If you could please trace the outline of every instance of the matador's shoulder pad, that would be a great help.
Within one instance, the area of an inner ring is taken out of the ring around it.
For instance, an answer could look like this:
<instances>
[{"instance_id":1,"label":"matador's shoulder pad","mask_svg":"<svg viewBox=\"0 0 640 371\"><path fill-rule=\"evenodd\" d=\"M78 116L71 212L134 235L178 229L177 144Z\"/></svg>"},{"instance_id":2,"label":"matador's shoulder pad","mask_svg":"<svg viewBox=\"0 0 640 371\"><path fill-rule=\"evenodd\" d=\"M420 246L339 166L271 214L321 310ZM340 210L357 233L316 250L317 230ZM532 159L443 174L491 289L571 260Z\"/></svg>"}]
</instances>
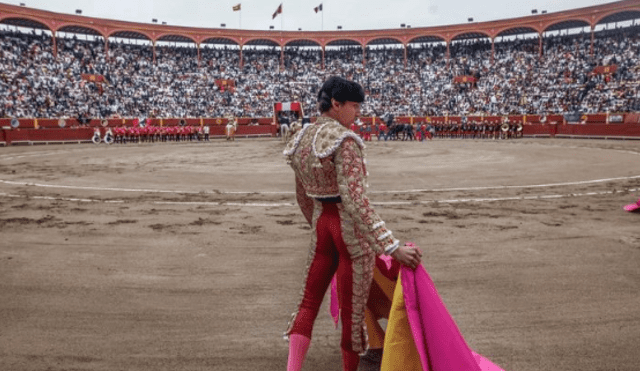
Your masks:
<instances>
[{"instance_id":1,"label":"matador's shoulder pad","mask_svg":"<svg viewBox=\"0 0 640 371\"><path fill-rule=\"evenodd\" d=\"M320 125L315 135L313 142L313 146L314 154L319 158L325 158L331 156L346 138L353 138L361 149L365 148L364 142L362 140L357 134L345 127L333 119L321 117L315 125Z\"/></svg>"}]
</instances>

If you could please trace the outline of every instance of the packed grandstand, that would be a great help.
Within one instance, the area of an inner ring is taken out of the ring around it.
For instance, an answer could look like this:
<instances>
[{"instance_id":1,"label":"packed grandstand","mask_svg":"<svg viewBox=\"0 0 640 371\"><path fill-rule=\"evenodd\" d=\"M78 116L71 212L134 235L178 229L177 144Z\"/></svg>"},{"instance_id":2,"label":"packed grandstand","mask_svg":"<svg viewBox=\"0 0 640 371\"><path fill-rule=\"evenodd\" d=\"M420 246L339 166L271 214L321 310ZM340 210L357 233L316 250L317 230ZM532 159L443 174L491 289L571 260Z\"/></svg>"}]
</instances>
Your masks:
<instances>
[{"instance_id":1,"label":"packed grandstand","mask_svg":"<svg viewBox=\"0 0 640 371\"><path fill-rule=\"evenodd\" d=\"M549 114L634 112L640 110L640 26L638 10L619 12L602 19L598 27L585 27L584 22L562 21L540 34L516 27L493 40L480 33L472 33L448 43L433 37L416 38L411 43L398 44L397 38L381 38L364 47L349 40L322 48L312 43L292 43L281 48L270 42L239 47L226 40L220 43L204 43L198 46L165 42L162 46L138 41L140 34L128 40L119 34L105 45L105 38L77 25L57 34L55 38L42 22L5 16L0 22L0 107L0 118L51 118L84 116L97 119L121 117L166 117L183 118L236 116L253 118L273 117L273 102L300 101L309 113L315 111L315 93L328 75L340 75L355 80L365 87L368 97L363 107L363 116L545 115Z\"/></svg>"}]
</instances>

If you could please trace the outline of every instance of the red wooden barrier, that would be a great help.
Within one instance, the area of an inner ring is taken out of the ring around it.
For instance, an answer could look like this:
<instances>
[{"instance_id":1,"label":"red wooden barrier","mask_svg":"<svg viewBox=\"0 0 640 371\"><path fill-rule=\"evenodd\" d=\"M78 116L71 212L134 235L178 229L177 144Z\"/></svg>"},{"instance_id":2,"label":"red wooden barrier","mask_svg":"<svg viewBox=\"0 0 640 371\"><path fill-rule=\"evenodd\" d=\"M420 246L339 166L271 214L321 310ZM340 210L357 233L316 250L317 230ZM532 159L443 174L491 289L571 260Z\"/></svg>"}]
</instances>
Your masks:
<instances>
[{"instance_id":1,"label":"red wooden barrier","mask_svg":"<svg viewBox=\"0 0 640 371\"><path fill-rule=\"evenodd\" d=\"M528 136L555 136L555 125L543 124L528 124L523 126L523 135Z\"/></svg>"},{"instance_id":2,"label":"red wooden barrier","mask_svg":"<svg viewBox=\"0 0 640 371\"><path fill-rule=\"evenodd\" d=\"M276 126L269 124L267 125L238 125L236 132L236 136L275 136L277 132ZM225 125L211 125L210 128L210 136L226 136Z\"/></svg>"},{"instance_id":3,"label":"red wooden barrier","mask_svg":"<svg viewBox=\"0 0 640 371\"><path fill-rule=\"evenodd\" d=\"M578 124L579 125L561 125L558 129L558 135L585 136L610 137L640 137L640 125L634 124L586 124L582 125Z\"/></svg>"},{"instance_id":4,"label":"red wooden barrier","mask_svg":"<svg viewBox=\"0 0 640 371\"><path fill-rule=\"evenodd\" d=\"M93 129L89 128L78 128L74 129L68 128L46 129L2 129L2 134L7 145L22 143L45 142L69 142L90 141L93 135Z\"/></svg>"},{"instance_id":5,"label":"red wooden barrier","mask_svg":"<svg viewBox=\"0 0 640 371\"><path fill-rule=\"evenodd\" d=\"M236 133L237 136L248 135L267 135L276 136L276 125L250 125L248 126L238 126Z\"/></svg>"},{"instance_id":6,"label":"red wooden barrier","mask_svg":"<svg viewBox=\"0 0 640 371\"><path fill-rule=\"evenodd\" d=\"M597 114L583 115L580 121L585 123L567 124L562 115L553 115L541 116L537 115L515 116L507 117L510 122L524 123L523 134L527 136L562 136L616 138L640 138L640 114L633 113L629 114ZM78 127L79 123L75 118L66 119L66 128L59 128L58 119L37 119L39 129L35 129L36 119L19 119L19 128L10 128L10 118L2 118L0 122L0 143L8 145L14 143L63 142L90 141L95 127L102 127L102 120L95 119L90 121L89 127ZM236 136L275 136L278 128L273 124L273 117L257 119L258 125L250 125L255 119L240 118ZM226 118L185 118L186 125L199 127L201 123L210 127L210 136L225 136ZM461 116L442 117L417 117L401 116L394 120L399 123L442 123L446 121L461 123ZM467 116L468 122L486 121L493 123L501 123L506 119L502 116ZM151 125L173 126L180 125L181 118L158 119L151 119ZM107 119L107 127L115 127L124 125L128 127L134 126L134 119ZM367 124L380 123L384 120L379 117L364 117L360 119ZM315 122L316 117L312 117L310 121ZM103 136L105 130L101 129Z\"/></svg>"},{"instance_id":7,"label":"red wooden barrier","mask_svg":"<svg viewBox=\"0 0 640 371\"><path fill-rule=\"evenodd\" d=\"M583 137L640 138L640 124L631 123L633 124L561 124L557 125L543 124L534 124L524 125L523 132L525 136L568 136Z\"/></svg>"}]
</instances>

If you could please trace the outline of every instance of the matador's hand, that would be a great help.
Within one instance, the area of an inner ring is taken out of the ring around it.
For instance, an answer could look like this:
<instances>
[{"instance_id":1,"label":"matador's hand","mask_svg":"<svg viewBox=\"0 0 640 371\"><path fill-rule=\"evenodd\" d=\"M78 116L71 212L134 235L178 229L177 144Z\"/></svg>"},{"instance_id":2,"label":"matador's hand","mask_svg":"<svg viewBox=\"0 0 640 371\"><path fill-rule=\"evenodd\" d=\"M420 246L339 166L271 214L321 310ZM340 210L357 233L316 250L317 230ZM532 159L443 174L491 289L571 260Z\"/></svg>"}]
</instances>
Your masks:
<instances>
[{"instance_id":1,"label":"matador's hand","mask_svg":"<svg viewBox=\"0 0 640 371\"><path fill-rule=\"evenodd\" d=\"M405 244L406 245L400 247L390 255L396 260L402 264L411 268L414 269L421 263L422 252L419 248L414 245L409 245Z\"/></svg>"}]
</instances>

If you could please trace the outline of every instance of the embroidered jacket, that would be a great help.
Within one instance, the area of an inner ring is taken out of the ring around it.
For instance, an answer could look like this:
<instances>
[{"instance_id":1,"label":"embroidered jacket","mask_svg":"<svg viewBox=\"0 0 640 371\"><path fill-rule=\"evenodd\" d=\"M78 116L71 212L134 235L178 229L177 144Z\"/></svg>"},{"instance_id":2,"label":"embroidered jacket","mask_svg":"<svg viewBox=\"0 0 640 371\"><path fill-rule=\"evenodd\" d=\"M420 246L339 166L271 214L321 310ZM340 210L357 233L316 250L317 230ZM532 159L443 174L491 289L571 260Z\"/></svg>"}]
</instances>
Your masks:
<instances>
[{"instance_id":1,"label":"embroidered jacket","mask_svg":"<svg viewBox=\"0 0 640 371\"><path fill-rule=\"evenodd\" d=\"M376 254L391 253L397 249L399 242L385 226L384 221L375 213L366 195L367 179L366 162L363 155L364 143L358 135L331 118L319 117L316 123L303 128L288 142L283 153L286 157L296 176L297 199L306 218L310 222L313 209L313 199L327 198L340 196L345 210L368 245Z\"/></svg>"}]
</instances>

